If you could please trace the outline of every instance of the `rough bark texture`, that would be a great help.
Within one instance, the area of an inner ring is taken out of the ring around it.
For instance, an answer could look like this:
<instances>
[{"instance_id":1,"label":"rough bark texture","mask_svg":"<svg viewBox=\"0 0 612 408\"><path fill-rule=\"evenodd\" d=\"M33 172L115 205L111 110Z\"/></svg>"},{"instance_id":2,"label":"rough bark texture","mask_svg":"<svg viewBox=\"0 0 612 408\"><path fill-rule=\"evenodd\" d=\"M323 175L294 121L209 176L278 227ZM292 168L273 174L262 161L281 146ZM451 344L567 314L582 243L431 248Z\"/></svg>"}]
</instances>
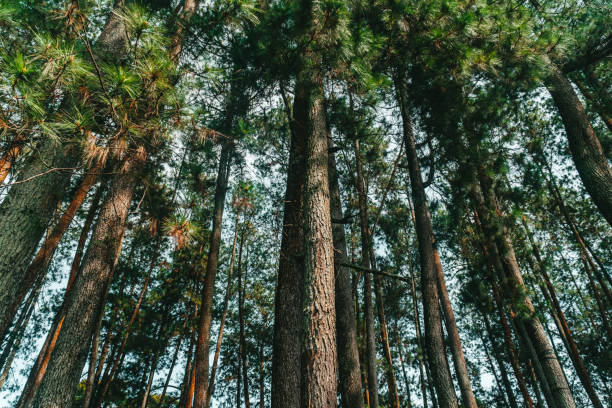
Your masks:
<instances>
[{"instance_id":1,"label":"rough bark texture","mask_svg":"<svg viewBox=\"0 0 612 408\"><path fill-rule=\"evenodd\" d=\"M306 156L306 179L304 189L304 205L303 209L304 227L304 254L305 261L304 276L303 323L301 359L302 363L301 394L301 408L333 408L337 406L337 370L334 262L328 178L328 161L326 115L321 83L309 85Z\"/></svg>"},{"instance_id":2,"label":"rough bark texture","mask_svg":"<svg viewBox=\"0 0 612 408\"><path fill-rule=\"evenodd\" d=\"M423 299L425 334L425 346L432 374L432 378L438 398L439 404L443 407L457 408L458 404L454 391L450 373L448 369L442 335L442 320L438 299L437 280L434 253L434 239L431 221L421 173L408 105L408 99L402 79L397 79L396 84L403 125L403 134L408 162L409 173L412 189L412 195L415 214L415 224L418 242L421 271L421 288Z\"/></svg>"},{"instance_id":3,"label":"rough bark texture","mask_svg":"<svg viewBox=\"0 0 612 408\"><path fill-rule=\"evenodd\" d=\"M491 181L485 174L484 169L480 169L479 174L481 191L475 193L476 198L479 202L479 215L483 230L486 234L494 239L496 246L494 256L499 258L505 275L502 280L505 285L505 290L511 298L512 302L517 302L524 311L518 318L524 326L529 339L535 348L535 353L541 365L552 392L556 406L560 408L574 408L575 405L572 394L561 367L556 357L542 325L536 314L535 310L527 293L508 233L504 228L501 232L493 218L498 213L495 194Z\"/></svg>"},{"instance_id":4,"label":"rough bark texture","mask_svg":"<svg viewBox=\"0 0 612 408\"><path fill-rule=\"evenodd\" d=\"M378 387L376 363L376 347L374 329L374 316L372 298L372 274L365 272L364 277L363 302L365 326L366 360L367 382L369 398L369 407L374 408L378 408ZM371 263L369 247L369 234L367 210L367 204L365 196L363 176L360 156L359 141L355 139L354 144L354 149L357 172L356 182L359 206L360 224L362 257L361 268L371 269Z\"/></svg>"},{"instance_id":5,"label":"rough bark texture","mask_svg":"<svg viewBox=\"0 0 612 408\"><path fill-rule=\"evenodd\" d=\"M194 408L205 408L209 376L209 361L210 329L212 321L212 315L214 287L218 265L222 223L231 158L233 146L231 141L224 141L221 151L215 191L213 223L205 274L201 297L202 301L198 329L198 338L194 360L196 375L194 401Z\"/></svg>"},{"instance_id":6,"label":"rough bark texture","mask_svg":"<svg viewBox=\"0 0 612 408\"><path fill-rule=\"evenodd\" d=\"M586 189L592 197L593 201L609 224L612 225L612 172L599 140L592 127L584 108L567 78L549 61L549 73L546 79L546 85L558 109L565 127L569 148L581 179Z\"/></svg>"},{"instance_id":7,"label":"rough bark texture","mask_svg":"<svg viewBox=\"0 0 612 408\"><path fill-rule=\"evenodd\" d=\"M136 175L144 162L144 157L130 158L122 171L114 177L107 196L101 208L91 242L88 248L78 275L62 307L66 313L62 320L61 329L48 363L47 370L48 375L44 375L37 390L31 400L31 407L62 407L70 405L86 360L91 337L96 323L97 312L111 280L120 253L127 215L137 181Z\"/></svg>"},{"instance_id":8,"label":"rough bark texture","mask_svg":"<svg viewBox=\"0 0 612 408\"><path fill-rule=\"evenodd\" d=\"M305 154L306 130L305 126L307 118L304 89L297 86L291 124L291 143L287 177L287 186L285 195L283 225L278 274L275 295L275 303L272 372L272 408L300 407L301 364L300 359L301 337L301 322L304 251L303 246L302 197L305 180Z\"/></svg>"},{"instance_id":9,"label":"rough bark texture","mask_svg":"<svg viewBox=\"0 0 612 408\"><path fill-rule=\"evenodd\" d=\"M337 348L339 369L339 382L342 408L363 408L362 389L359 356L350 273L349 268L342 265L348 263L347 249L344 224L334 223L332 227L334 251L335 287ZM338 177L335 158L333 153L329 153L328 164L331 215L332 219L342 219L343 215ZM328 143L329 148L333 147L330 139Z\"/></svg>"}]
</instances>

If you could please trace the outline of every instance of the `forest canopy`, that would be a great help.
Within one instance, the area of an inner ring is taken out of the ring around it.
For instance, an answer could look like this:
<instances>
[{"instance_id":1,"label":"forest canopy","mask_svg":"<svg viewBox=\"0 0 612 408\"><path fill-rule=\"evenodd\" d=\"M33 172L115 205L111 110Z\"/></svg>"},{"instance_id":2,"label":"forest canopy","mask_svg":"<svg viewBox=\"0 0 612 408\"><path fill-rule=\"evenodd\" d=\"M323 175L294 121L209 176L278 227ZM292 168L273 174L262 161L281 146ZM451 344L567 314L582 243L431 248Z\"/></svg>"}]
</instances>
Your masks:
<instances>
[{"instance_id":1,"label":"forest canopy","mask_svg":"<svg viewBox=\"0 0 612 408\"><path fill-rule=\"evenodd\" d=\"M603 0L350 0L0 0L0 407L355 408L534 408L612 407L612 2Z\"/></svg>"}]
</instances>

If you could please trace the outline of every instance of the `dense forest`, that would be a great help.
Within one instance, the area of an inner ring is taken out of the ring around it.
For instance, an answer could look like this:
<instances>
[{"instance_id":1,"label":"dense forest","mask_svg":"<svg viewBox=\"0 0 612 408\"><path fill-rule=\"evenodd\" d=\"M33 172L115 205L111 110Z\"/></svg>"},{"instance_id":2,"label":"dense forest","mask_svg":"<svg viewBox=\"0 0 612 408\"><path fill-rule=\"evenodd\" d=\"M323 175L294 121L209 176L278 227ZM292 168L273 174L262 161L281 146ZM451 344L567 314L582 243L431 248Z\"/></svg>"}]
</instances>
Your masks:
<instances>
[{"instance_id":1,"label":"dense forest","mask_svg":"<svg viewBox=\"0 0 612 408\"><path fill-rule=\"evenodd\" d=\"M536 408L612 407L612 75L612 2L605 0L0 0L0 407L361 408Z\"/></svg>"}]
</instances>

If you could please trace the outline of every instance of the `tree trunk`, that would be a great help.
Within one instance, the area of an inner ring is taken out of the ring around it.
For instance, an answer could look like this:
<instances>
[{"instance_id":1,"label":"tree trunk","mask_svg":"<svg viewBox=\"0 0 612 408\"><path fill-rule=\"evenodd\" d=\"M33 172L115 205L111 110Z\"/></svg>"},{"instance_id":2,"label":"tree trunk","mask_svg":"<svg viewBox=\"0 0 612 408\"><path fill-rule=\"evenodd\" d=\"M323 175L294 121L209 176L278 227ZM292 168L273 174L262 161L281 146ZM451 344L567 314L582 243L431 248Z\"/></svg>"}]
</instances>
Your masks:
<instances>
[{"instance_id":1,"label":"tree trunk","mask_svg":"<svg viewBox=\"0 0 612 408\"><path fill-rule=\"evenodd\" d=\"M304 221L304 294L302 310L302 333L301 368L302 372L301 385L301 408L333 408L337 406L337 371L335 294L334 258L328 176L328 152L326 116L322 84L317 79L307 78L305 86L306 90L307 125L306 140L306 175L303 193L304 197L303 217Z\"/></svg>"},{"instance_id":2,"label":"tree trunk","mask_svg":"<svg viewBox=\"0 0 612 408\"><path fill-rule=\"evenodd\" d=\"M27 137L25 131L21 130L16 136L10 143L6 150L0 158L0 185L3 183L20 153L25 142Z\"/></svg>"},{"instance_id":3,"label":"tree trunk","mask_svg":"<svg viewBox=\"0 0 612 408\"><path fill-rule=\"evenodd\" d=\"M333 223L332 227L334 250L335 288L336 320L336 330L339 373L339 382L342 407L363 408L362 387L358 346L350 274L349 268L342 265L348 263L345 229L343 224ZM328 168L331 214L332 219L343 219L343 215L339 183L334 153L328 153ZM333 148L332 141L328 137L328 149Z\"/></svg>"},{"instance_id":4,"label":"tree trunk","mask_svg":"<svg viewBox=\"0 0 612 408\"><path fill-rule=\"evenodd\" d=\"M488 317L484 312L481 312L485 326L487 336L491 345L494 358L498 365L509 404L511 408L518 408L515 396L502 358L495 342ZM528 394L525 399L527 407L532 407L532 403ZM517 361L517 366L521 380L522 382L522 374L518 365L518 358ZM528 393L525 384L519 384L519 388L525 387L525 393ZM516 356L510 356L511 361Z\"/></svg>"},{"instance_id":5,"label":"tree trunk","mask_svg":"<svg viewBox=\"0 0 612 408\"><path fill-rule=\"evenodd\" d=\"M403 378L406 391L406 408L412 408L410 385L409 379L406 371L404 354L403 350L403 346L399 337L398 332L396 326L395 335L395 342L397 346ZM426 403L424 406L426 407Z\"/></svg>"},{"instance_id":6,"label":"tree trunk","mask_svg":"<svg viewBox=\"0 0 612 408\"><path fill-rule=\"evenodd\" d=\"M245 236L245 231L243 230L241 235L240 252L238 262L238 284L239 300L238 304L239 310L239 333L240 337L239 342L239 352L241 363L241 367L243 374L245 408L250 408L249 379L248 374L246 345L245 326L245 314L244 305L246 293L246 274L248 267L248 243L247 246L247 259L245 260L244 283L243 282L242 253Z\"/></svg>"},{"instance_id":7,"label":"tree trunk","mask_svg":"<svg viewBox=\"0 0 612 408\"><path fill-rule=\"evenodd\" d=\"M305 180L305 167L307 103L304 87L296 86L295 99L293 110L293 118L289 118L291 125L291 142L284 207L283 225L278 274L275 295L272 373L272 408L300 408L301 363L300 358L301 342L303 282L304 260L302 206L302 199Z\"/></svg>"},{"instance_id":8,"label":"tree trunk","mask_svg":"<svg viewBox=\"0 0 612 408\"><path fill-rule=\"evenodd\" d=\"M530 299L526 294L526 290L508 233L505 227L502 232L496 227L497 223L493 219L498 213L497 202L491 181L482 168L478 171L482 190L474 187L474 195L478 201L480 221L485 234L495 240L496 247L493 255L498 258L505 273L505 290L524 312L518 318L524 324L526 332L536 351L535 355L542 359L541 364L546 376L546 380L550 383L555 402L558 408L574 408L575 405L571 391L567 383L559 361L555 358L552 348L541 323L536 314Z\"/></svg>"},{"instance_id":9,"label":"tree trunk","mask_svg":"<svg viewBox=\"0 0 612 408\"><path fill-rule=\"evenodd\" d=\"M403 134L407 157L412 190L412 195L416 221L415 225L418 243L421 267L421 288L423 300L426 350L432 373L432 377L438 398L439 403L444 407L457 408L458 406L450 373L446 364L446 357L444 347L444 341L441 335L442 321L438 299L437 281L434 251L435 244L430 216L421 173L408 105L408 98L402 78L396 78L396 86L403 124Z\"/></svg>"},{"instance_id":10,"label":"tree trunk","mask_svg":"<svg viewBox=\"0 0 612 408\"><path fill-rule=\"evenodd\" d=\"M421 333L420 324L420 318L419 314L416 290L416 286L411 262L410 269L413 310L413 314L415 322L415 328L417 339L418 352L417 357L419 364L419 371L421 387L421 391L423 402L423 406L427 408L427 388L423 358L424 346Z\"/></svg>"},{"instance_id":11,"label":"tree trunk","mask_svg":"<svg viewBox=\"0 0 612 408\"><path fill-rule=\"evenodd\" d=\"M265 386L264 365L264 344L263 340L260 340L259 347L259 408L265 408Z\"/></svg>"},{"instance_id":12,"label":"tree trunk","mask_svg":"<svg viewBox=\"0 0 612 408\"><path fill-rule=\"evenodd\" d=\"M504 390L501 382L496 370L489 352L487 348L487 345L483 336L480 332L480 337L488 364L497 386L499 398L503 401L503 405L507 407L507 402L504 395Z\"/></svg>"},{"instance_id":13,"label":"tree trunk","mask_svg":"<svg viewBox=\"0 0 612 408\"><path fill-rule=\"evenodd\" d=\"M91 345L88 373L86 384L85 394L83 400L83 408L89 408L93 392L98 352L99 340L101 327L104 314L103 304L99 311L96 324L93 335L93 339Z\"/></svg>"},{"instance_id":14,"label":"tree trunk","mask_svg":"<svg viewBox=\"0 0 612 408\"><path fill-rule=\"evenodd\" d=\"M229 299L231 295L231 286L232 282L231 280L233 271L238 233L238 224L240 213L237 211L234 226L234 233L230 263L228 272L226 292L223 305L223 309L219 327L216 345L207 393L205 408L209 407L212 396L214 392L216 372L224 333L224 329L227 315ZM239 252L241 257L242 249L242 239L241 239Z\"/></svg>"},{"instance_id":15,"label":"tree trunk","mask_svg":"<svg viewBox=\"0 0 612 408\"><path fill-rule=\"evenodd\" d=\"M445 323L450 341L451 352L456 373L462 397L463 406L471 408L477 408L476 401L471 386L464 355L452 307L448 293L442 268L441 262L437 248L434 247L433 251L437 278L437 285Z\"/></svg>"},{"instance_id":16,"label":"tree trunk","mask_svg":"<svg viewBox=\"0 0 612 408\"><path fill-rule=\"evenodd\" d=\"M221 237L222 222L233 149L233 141L227 140L223 142L220 155L218 172L216 181L214 213L209 249L201 297L202 301L198 329L198 340L196 346L195 359L196 379L194 401L194 408L205 408L209 377L209 361L210 329L212 321L212 315L214 287L218 266Z\"/></svg>"},{"instance_id":17,"label":"tree trunk","mask_svg":"<svg viewBox=\"0 0 612 408\"><path fill-rule=\"evenodd\" d=\"M366 359L367 381L369 396L369 407L374 408L378 408L378 391L376 361L376 348L374 330L374 317L372 301L372 275L366 272L364 275L363 304L365 324L366 346ZM366 269L371 269L371 264L369 245L369 239L370 237L368 225L367 205L366 194L364 190L364 185L359 145L357 138L354 142L354 151L357 171L356 182L359 206L361 235L362 259L362 267Z\"/></svg>"},{"instance_id":18,"label":"tree trunk","mask_svg":"<svg viewBox=\"0 0 612 408\"><path fill-rule=\"evenodd\" d=\"M54 406L64 406L70 404L79 381L83 366L86 360L90 341L96 322L96 312L102 303L111 280L120 252L126 220L137 180L137 173L143 166L146 156L142 154L136 157L129 158L126 164L120 163L117 168L118 173L114 178L108 194L103 205L89 246L78 275L61 308L65 312L57 328L62 330L56 335L55 347L49 349L46 357L48 376L43 367L39 370L35 383L37 385L25 399L25 406Z\"/></svg>"},{"instance_id":19,"label":"tree trunk","mask_svg":"<svg viewBox=\"0 0 612 408\"><path fill-rule=\"evenodd\" d=\"M168 374L164 383L163 389L159 399L158 407L163 407L165 398L167 391L178 356L182 343L185 333L185 327L186 319L178 339L176 347L170 365Z\"/></svg>"},{"instance_id":20,"label":"tree trunk","mask_svg":"<svg viewBox=\"0 0 612 408\"><path fill-rule=\"evenodd\" d=\"M152 360L151 364L151 368L149 373L146 387L144 391L143 399L141 404L141 408L146 408L154 377L157 366L160 351L164 351L160 347L155 353ZM163 319L158 330L157 329L157 334L156 338L159 338L162 330L164 323ZM164 347L165 350L165 344Z\"/></svg>"},{"instance_id":21,"label":"tree trunk","mask_svg":"<svg viewBox=\"0 0 612 408\"><path fill-rule=\"evenodd\" d=\"M593 201L609 224L612 225L612 171L606 158L601 145L591 125L587 115L582 105L570 83L556 66L547 60L549 72L545 82L546 86L550 93L558 109L564 124L570 151L580 177L586 189L592 197Z\"/></svg>"}]
</instances>

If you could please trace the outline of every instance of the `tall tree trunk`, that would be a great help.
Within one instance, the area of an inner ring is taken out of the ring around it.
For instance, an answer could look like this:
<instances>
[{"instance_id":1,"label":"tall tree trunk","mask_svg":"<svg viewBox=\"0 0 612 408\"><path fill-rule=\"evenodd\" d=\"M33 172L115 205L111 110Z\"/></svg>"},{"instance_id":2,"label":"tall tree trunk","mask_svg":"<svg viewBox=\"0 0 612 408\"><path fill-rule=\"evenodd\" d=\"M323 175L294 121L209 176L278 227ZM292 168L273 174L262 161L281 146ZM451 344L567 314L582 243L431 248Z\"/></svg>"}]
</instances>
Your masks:
<instances>
[{"instance_id":1,"label":"tall tree trunk","mask_svg":"<svg viewBox=\"0 0 612 408\"><path fill-rule=\"evenodd\" d=\"M264 344L263 340L260 340L259 345L259 408L265 408L265 385L264 364Z\"/></svg>"},{"instance_id":2,"label":"tall tree trunk","mask_svg":"<svg viewBox=\"0 0 612 408\"><path fill-rule=\"evenodd\" d=\"M223 305L223 309L219 327L215 350L206 399L206 403L205 408L209 407L212 396L214 392L216 372L224 333L224 329L227 315L229 299L231 295L232 277L233 270L236 251L236 247L238 234L238 225L240 214L238 211L236 215L234 227L234 233L230 263L228 271L226 292ZM242 250L242 237L241 239L239 253L241 258Z\"/></svg>"},{"instance_id":3,"label":"tall tree trunk","mask_svg":"<svg viewBox=\"0 0 612 408\"><path fill-rule=\"evenodd\" d=\"M193 354L195 346L195 335L193 329L189 327L190 337L190 342L186 358L186 362L181 391L178 407L183 408L187 407L186 403L188 398L193 369L192 366L193 358ZM194 309L194 315L197 315L197 305ZM190 398L188 407L191 408L191 400Z\"/></svg>"},{"instance_id":4,"label":"tall tree trunk","mask_svg":"<svg viewBox=\"0 0 612 408\"><path fill-rule=\"evenodd\" d=\"M205 408L209 377L209 361L210 329L212 321L212 315L214 287L218 266L221 237L222 221L224 209L233 148L233 141L225 140L221 150L215 191L213 223L206 266L206 271L201 295L202 303L198 327L198 340L196 346L195 358L196 378L194 401L194 408Z\"/></svg>"},{"instance_id":5,"label":"tall tree trunk","mask_svg":"<svg viewBox=\"0 0 612 408\"><path fill-rule=\"evenodd\" d=\"M284 202L283 225L278 274L275 295L272 373L272 408L280 408L291 407L300 408L301 360L300 361L301 342L304 254L304 236L302 214L302 199L305 180L305 169L307 102L304 87L296 86L295 99L293 110L293 117L289 118L291 125L291 142L287 176L287 184Z\"/></svg>"},{"instance_id":6,"label":"tall tree trunk","mask_svg":"<svg viewBox=\"0 0 612 408\"><path fill-rule=\"evenodd\" d=\"M412 408L411 394L410 389L410 384L408 376L406 370L405 365L405 361L402 342L399 337L397 327L394 332L395 336L395 341L399 356L400 360L400 365L402 372L404 382L404 386L406 391L406 408Z\"/></svg>"},{"instance_id":7,"label":"tall tree trunk","mask_svg":"<svg viewBox=\"0 0 612 408\"><path fill-rule=\"evenodd\" d=\"M450 343L451 352L462 398L463 405L472 408L477 408L476 401L471 386L464 355L452 307L448 293L442 268L441 262L437 248L434 247L433 251L434 255L438 292L440 296L440 300Z\"/></svg>"},{"instance_id":8,"label":"tall tree trunk","mask_svg":"<svg viewBox=\"0 0 612 408\"><path fill-rule=\"evenodd\" d=\"M510 294L513 303L518 304L523 311L519 319L524 325L527 333L536 351L536 355L542 358L541 364L546 376L546 380L550 383L555 402L558 408L574 408L575 405L571 391L567 383L559 361L555 357L549 341L527 293L508 233L505 228L500 231L493 217L496 217L499 211L496 206L497 200L490 180L481 168L478 173L482 190L474 187L474 196L478 202L480 221L485 234L494 239L496 246L494 256L498 258L505 274L503 281L505 285L505 291Z\"/></svg>"},{"instance_id":9,"label":"tall tree trunk","mask_svg":"<svg viewBox=\"0 0 612 408\"><path fill-rule=\"evenodd\" d=\"M365 324L366 346L366 359L367 381L369 396L369 407L378 408L378 389L376 364L377 360L376 355L376 349L374 329L374 317L372 299L372 275L366 272L364 275L363 304ZM361 236L362 258L362 267L366 269L371 269L371 264L369 245L369 239L370 237L368 225L367 205L366 194L364 190L364 185L359 145L359 141L355 138L354 143L354 149L356 165L356 182L359 206Z\"/></svg>"},{"instance_id":10,"label":"tall tree trunk","mask_svg":"<svg viewBox=\"0 0 612 408\"><path fill-rule=\"evenodd\" d=\"M496 383L499 397L503 402L503 406L507 406L507 402L504 395L504 389L501 382L494 365L490 354L487 348L487 344L481 332L480 337L488 364Z\"/></svg>"},{"instance_id":11,"label":"tall tree trunk","mask_svg":"<svg viewBox=\"0 0 612 408\"><path fill-rule=\"evenodd\" d=\"M485 313L481 311L481 315L485 324L486 333L492 348L493 355L496 362L499 367L500 373L510 407L513 408L518 408L515 396L502 358L496 344L490 324L489 319ZM530 406L530 398L527 393L526 402L527 407L532 407L532 402ZM518 367L518 359L517 361L517 365L521 379L522 379L522 373L520 373L520 367ZM526 386L519 384L519 388L525 387L525 392L527 392ZM515 359L513 355L510 359Z\"/></svg>"},{"instance_id":12,"label":"tall tree trunk","mask_svg":"<svg viewBox=\"0 0 612 408\"><path fill-rule=\"evenodd\" d=\"M558 109L564 124L570 151L582 182L605 219L612 225L612 171L598 138L580 101L570 83L557 67L548 60L548 73L545 83Z\"/></svg>"},{"instance_id":13,"label":"tall tree trunk","mask_svg":"<svg viewBox=\"0 0 612 408\"><path fill-rule=\"evenodd\" d=\"M244 305L246 293L246 273L248 269L248 244L247 247L247 257L245 261L244 274L244 283L243 280L242 256L241 252L243 247L245 236L245 231L242 231L241 238L240 253L238 263L238 282L239 300L238 304L239 310L239 333L240 337L239 342L241 366L243 374L245 408L250 408L249 379L248 374L246 345L245 326L245 314Z\"/></svg>"},{"instance_id":14,"label":"tall tree trunk","mask_svg":"<svg viewBox=\"0 0 612 408\"><path fill-rule=\"evenodd\" d=\"M421 387L421 391L423 402L423 406L427 408L427 388L423 358L423 353L425 349L421 333L420 324L420 319L417 299L415 279L414 277L412 263L410 265L411 287L413 313L415 324L415 328L417 339L418 352L417 357L419 364L419 371Z\"/></svg>"},{"instance_id":15,"label":"tall tree trunk","mask_svg":"<svg viewBox=\"0 0 612 408\"><path fill-rule=\"evenodd\" d=\"M521 219L534 254L538 269L542 276L551 301L554 312L552 316L559 320L561 331L560 333L564 339L564 344L580 380L594 407L599 408L604 408L592 384L592 382L571 332L568 323L562 310L554 288L552 284L540 255L539 249L536 244L525 220Z\"/></svg>"},{"instance_id":16,"label":"tall tree trunk","mask_svg":"<svg viewBox=\"0 0 612 408\"><path fill-rule=\"evenodd\" d=\"M146 408L154 377L157 366L159 355L159 353L165 351L161 349L163 348L159 348L155 352L151 364L151 366L145 390L144 391L143 399L141 404L141 408ZM165 322L162 318L162 321L159 328L158 327L156 338L159 338L162 331L162 327L164 326ZM165 344L164 347L165 350Z\"/></svg>"},{"instance_id":17,"label":"tall tree trunk","mask_svg":"<svg viewBox=\"0 0 612 408\"><path fill-rule=\"evenodd\" d=\"M4 251L0 261L0 341L3 340L14 316L14 310L10 306L24 279L24 274L51 219L54 211L63 198L71 177L72 171L78 162L79 150L76 144L59 143L52 138L44 138L37 150L26 162L22 171L0 206L0 247ZM94 47L94 52L103 55L102 59L112 59L125 48L127 41L123 20L112 11ZM124 0L117 0L114 7L117 10L123 6Z\"/></svg>"},{"instance_id":18,"label":"tall tree trunk","mask_svg":"<svg viewBox=\"0 0 612 408\"><path fill-rule=\"evenodd\" d=\"M179 336L177 342L166 379L159 399L158 407L163 407L165 398L167 391L176 363L178 356L185 334L185 329L187 318L184 323Z\"/></svg>"},{"instance_id":19,"label":"tall tree trunk","mask_svg":"<svg viewBox=\"0 0 612 408\"><path fill-rule=\"evenodd\" d=\"M442 326L442 320L438 298L437 281L434 248L435 243L430 216L421 173L408 105L408 97L402 78L397 78L395 85L402 118L404 143L406 150L416 222L415 224L418 242L421 267L421 288L423 300L426 350L432 373L432 377L438 398L439 403L444 407L457 408L458 406L450 373L446 364L446 357L444 347L444 341L441 334Z\"/></svg>"},{"instance_id":20,"label":"tall tree trunk","mask_svg":"<svg viewBox=\"0 0 612 408\"><path fill-rule=\"evenodd\" d=\"M361 393L362 387L354 308L353 303L350 272L348 267L344 266L348 261L346 239L344 225L335 222L332 227L334 250L335 288L336 320L336 332L341 402L343 407L363 408L363 399ZM331 214L333 220L343 220L343 215L339 183L334 152L331 152L333 146L330 138L328 138L328 147L330 151L328 158L328 168Z\"/></svg>"},{"instance_id":21,"label":"tall tree trunk","mask_svg":"<svg viewBox=\"0 0 612 408\"><path fill-rule=\"evenodd\" d=\"M102 304L99 310L96 325L94 330L90 353L88 373L86 384L85 394L83 398L83 408L88 408L91 402L93 392L96 368L98 356L99 339L102 322L104 315L104 308Z\"/></svg>"},{"instance_id":22,"label":"tall tree trunk","mask_svg":"<svg viewBox=\"0 0 612 408\"><path fill-rule=\"evenodd\" d=\"M301 367L302 371L301 386L301 408L333 408L337 406L337 367L334 258L329 192L327 128L323 88L317 75L299 80L305 82L307 106L306 159L306 175L303 193L304 197L303 217L304 221L304 294L302 310L302 334Z\"/></svg>"},{"instance_id":23,"label":"tall tree trunk","mask_svg":"<svg viewBox=\"0 0 612 408\"><path fill-rule=\"evenodd\" d=\"M86 360L89 344L96 322L96 312L102 303L111 280L120 252L126 220L137 180L137 173L143 166L145 159L145 153L128 159L127 163L118 164L117 171L103 205L89 246L78 275L61 308L64 314L58 326L61 330L56 336L55 347L48 350L47 376L42 368L36 376L36 385L30 394L24 397L25 406L41 406L69 405L79 381L83 366Z\"/></svg>"}]
</instances>

